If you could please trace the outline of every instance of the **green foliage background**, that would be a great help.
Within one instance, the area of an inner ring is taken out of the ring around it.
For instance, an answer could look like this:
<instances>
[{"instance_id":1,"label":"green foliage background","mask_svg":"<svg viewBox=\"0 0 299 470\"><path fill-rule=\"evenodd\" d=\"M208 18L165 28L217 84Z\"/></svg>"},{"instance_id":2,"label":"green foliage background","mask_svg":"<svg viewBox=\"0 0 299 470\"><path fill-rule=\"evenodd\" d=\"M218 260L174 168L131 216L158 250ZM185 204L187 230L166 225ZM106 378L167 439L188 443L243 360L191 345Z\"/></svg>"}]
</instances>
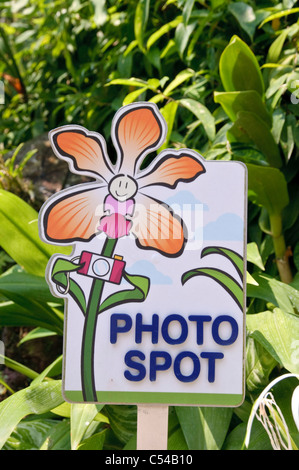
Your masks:
<instances>
[{"instance_id":1,"label":"green foliage background","mask_svg":"<svg viewBox=\"0 0 299 470\"><path fill-rule=\"evenodd\" d=\"M63 332L63 304L51 296L44 278L45 265L57 248L42 243L38 236L36 209L22 199L18 192L27 155L23 165L15 166L15 157L21 144L60 125L75 123L103 134L107 141L109 154L114 155L109 133L114 112L124 104L140 100L156 102L168 124L167 140L163 147L192 148L209 160L240 160L247 165L249 174L246 381L245 403L237 409L172 407L169 412L169 449L242 449L247 423L253 403L270 381L286 373L299 374L298 348L299 336L299 271L298 99L298 9L294 0L254 2L235 2L227 0L141 0L137 1L71 0L16 0L1 2L0 45L0 70L5 87L5 105L1 105L0 138L2 149L0 194L0 327L32 327L19 346L42 337L49 343ZM0 446L5 449L134 449L136 445L136 407L122 406L71 405L64 402L61 392L61 355L56 358L41 374L9 357L4 358L5 366L26 376L30 385L18 391L11 390L4 374L0 372L0 382L9 394L0 404ZM294 378L280 383L275 389L275 396L288 424L293 450L299 447L299 438L290 407L292 393L298 381ZM255 419L249 449L272 449L269 437L259 422ZM17 149L14 157L6 158L6 152ZM4 175L9 184L4 186Z\"/></svg>"}]
</instances>

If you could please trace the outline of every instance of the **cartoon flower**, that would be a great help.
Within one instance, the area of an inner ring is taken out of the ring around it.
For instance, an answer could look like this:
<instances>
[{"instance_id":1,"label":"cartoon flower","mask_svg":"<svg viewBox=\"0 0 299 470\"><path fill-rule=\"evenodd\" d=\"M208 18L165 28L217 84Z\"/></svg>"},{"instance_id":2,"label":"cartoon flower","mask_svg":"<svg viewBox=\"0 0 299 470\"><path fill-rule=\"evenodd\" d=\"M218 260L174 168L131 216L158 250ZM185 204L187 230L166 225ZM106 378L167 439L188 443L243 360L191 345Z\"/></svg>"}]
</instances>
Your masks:
<instances>
[{"instance_id":1,"label":"cartoon flower","mask_svg":"<svg viewBox=\"0 0 299 470\"><path fill-rule=\"evenodd\" d=\"M180 181L191 182L206 170L196 153L186 149L178 150L163 150L147 168L141 169L143 161L147 155L161 146L166 136L166 124L156 105L151 103L134 103L119 109L112 122L111 137L117 154L116 163L112 164L108 156L105 140L101 135L76 125L69 125L58 128L50 132L50 140L55 153L61 159L66 160L72 172L94 178L96 182L79 185L63 191L49 199L44 207L41 226L43 238L49 243L58 244L69 244L78 241L89 241L100 232L105 232L108 238L117 238L133 234L139 247L145 249L153 249L167 256L179 256L183 250L186 237L184 233L183 222L171 212L170 208L154 197L159 186L174 189Z\"/></svg>"}]
</instances>

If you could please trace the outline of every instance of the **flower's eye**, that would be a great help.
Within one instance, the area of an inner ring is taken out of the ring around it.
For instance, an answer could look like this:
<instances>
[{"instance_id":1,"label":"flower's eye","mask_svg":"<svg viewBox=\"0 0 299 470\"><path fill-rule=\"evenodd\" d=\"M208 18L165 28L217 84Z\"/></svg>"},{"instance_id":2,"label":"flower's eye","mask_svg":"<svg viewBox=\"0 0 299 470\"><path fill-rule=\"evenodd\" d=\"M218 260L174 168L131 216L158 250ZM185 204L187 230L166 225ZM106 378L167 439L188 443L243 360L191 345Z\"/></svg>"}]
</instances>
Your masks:
<instances>
[{"instance_id":1,"label":"flower's eye","mask_svg":"<svg viewBox=\"0 0 299 470\"><path fill-rule=\"evenodd\" d=\"M122 181L120 179L119 183L119 187L121 187L121 185Z\"/></svg>"},{"instance_id":2,"label":"flower's eye","mask_svg":"<svg viewBox=\"0 0 299 470\"><path fill-rule=\"evenodd\" d=\"M128 186L128 182L126 182L125 186L126 190Z\"/></svg>"}]
</instances>

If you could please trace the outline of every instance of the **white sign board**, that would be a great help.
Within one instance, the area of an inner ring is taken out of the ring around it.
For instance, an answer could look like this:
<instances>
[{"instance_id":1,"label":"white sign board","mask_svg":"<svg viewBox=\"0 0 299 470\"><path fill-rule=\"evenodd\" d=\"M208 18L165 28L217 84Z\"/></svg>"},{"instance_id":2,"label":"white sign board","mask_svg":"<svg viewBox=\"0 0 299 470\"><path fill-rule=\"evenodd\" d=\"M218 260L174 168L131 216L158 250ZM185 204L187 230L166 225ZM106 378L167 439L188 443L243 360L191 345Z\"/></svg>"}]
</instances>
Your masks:
<instances>
[{"instance_id":1,"label":"white sign board","mask_svg":"<svg viewBox=\"0 0 299 470\"><path fill-rule=\"evenodd\" d=\"M65 126L50 132L50 139L55 154L69 163L71 171L93 177L95 182L74 186L51 197L42 208L40 218L40 236L48 243L74 246L72 254L68 257L57 254L51 258L46 272L52 294L66 298L65 323L63 392L66 400L72 402L125 403L152 403L186 405L237 406L242 403L244 392L244 335L246 219L246 167L242 163L231 161L206 161L197 152L187 149L164 149L147 165L145 156L161 147L166 135L166 125L156 106L151 103L136 103L119 109L113 121L111 133L117 156L115 167L110 162L102 135L77 126Z\"/></svg>"}]
</instances>

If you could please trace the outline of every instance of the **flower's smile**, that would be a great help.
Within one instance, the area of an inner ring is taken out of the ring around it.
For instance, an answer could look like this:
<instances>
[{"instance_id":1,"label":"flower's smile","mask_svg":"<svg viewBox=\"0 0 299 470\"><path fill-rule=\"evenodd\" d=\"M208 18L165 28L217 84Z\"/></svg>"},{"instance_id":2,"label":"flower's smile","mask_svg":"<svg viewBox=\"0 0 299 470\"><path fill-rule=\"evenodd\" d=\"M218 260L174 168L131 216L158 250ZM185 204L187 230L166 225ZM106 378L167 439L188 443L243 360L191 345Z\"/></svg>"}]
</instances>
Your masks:
<instances>
[{"instance_id":1,"label":"flower's smile","mask_svg":"<svg viewBox=\"0 0 299 470\"><path fill-rule=\"evenodd\" d=\"M123 175L118 175L111 180L108 186L108 190L111 195L116 199L122 202L131 198L135 195L138 189L137 183L132 177Z\"/></svg>"}]
</instances>

